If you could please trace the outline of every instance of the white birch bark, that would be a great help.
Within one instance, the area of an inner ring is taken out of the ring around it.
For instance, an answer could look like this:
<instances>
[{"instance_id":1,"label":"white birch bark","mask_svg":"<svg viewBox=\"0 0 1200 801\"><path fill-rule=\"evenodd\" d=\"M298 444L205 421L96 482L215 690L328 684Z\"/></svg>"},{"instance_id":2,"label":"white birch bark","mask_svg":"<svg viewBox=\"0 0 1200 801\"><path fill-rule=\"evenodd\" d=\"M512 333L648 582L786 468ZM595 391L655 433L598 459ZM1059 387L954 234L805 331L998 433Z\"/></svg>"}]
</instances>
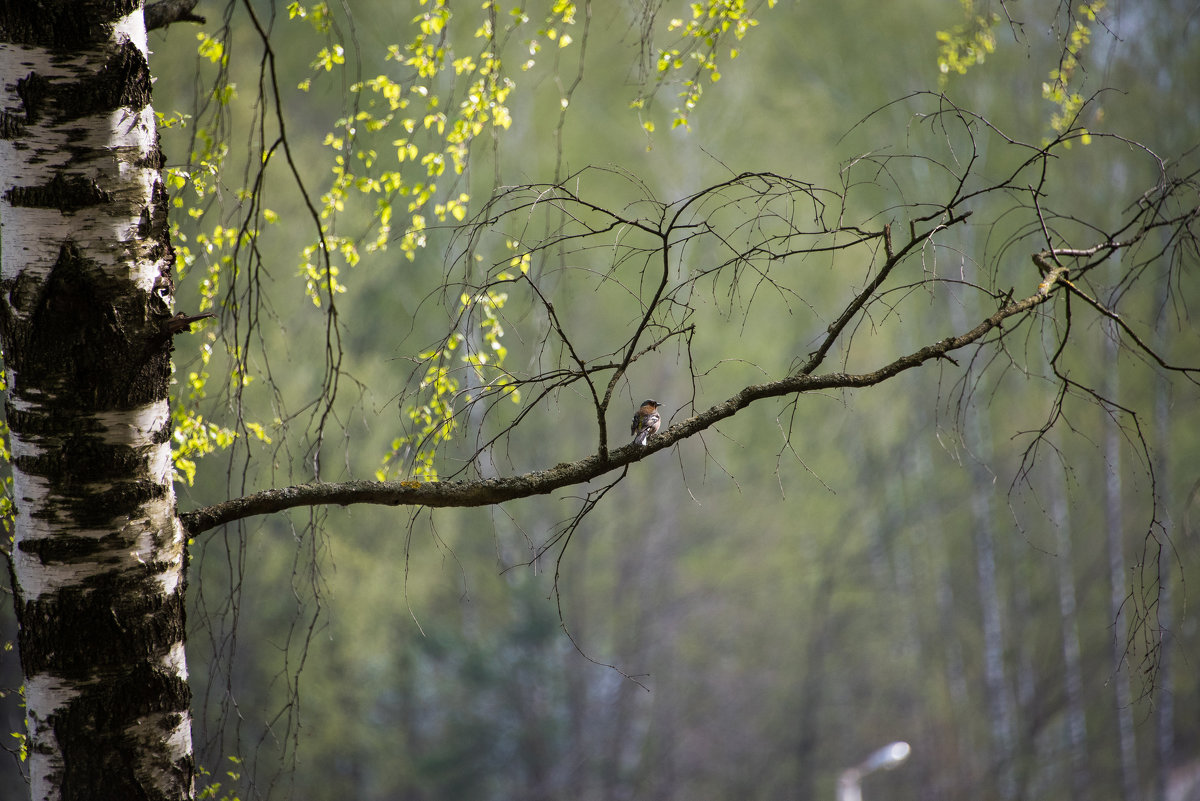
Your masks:
<instances>
[{"instance_id":1,"label":"white birch bark","mask_svg":"<svg viewBox=\"0 0 1200 801\"><path fill-rule=\"evenodd\" d=\"M970 460L969 466L971 490L970 503L978 595L981 617L983 676L991 738L991 772L995 776L997 798L1012 801L1019 796L1016 767L1017 704L1011 685L1005 660L1006 646L1004 608L997 572L996 540L997 536L992 496L996 492L995 478L987 466L993 459L991 434L985 415L977 409L968 409L963 418L963 441ZM971 301L959 302L952 300L949 304L949 317L955 327L966 325L973 311Z\"/></svg>"},{"instance_id":2,"label":"white birch bark","mask_svg":"<svg viewBox=\"0 0 1200 801\"><path fill-rule=\"evenodd\" d=\"M170 337L162 326L171 311L173 254L167 237L165 193L150 88L147 42L140 4L115 2L8 4L0 12L0 324L3 336L16 509L13 559L22 663L25 672L30 780L34 800L103 797L176 799L193 797L191 728L184 644L183 578L185 537L177 518L172 482L168 399Z\"/></svg>"},{"instance_id":3,"label":"white birch bark","mask_svg":"<svg viewBox=\"0 0 1200 801\"><path fill-rule=\"evenodd\" d=\"M1071 798L1077 801L1087 798L1092 785L1087 750L1086 706L1081 647L1078 628L1078 607L1074 571L1072 532L1065 479L1054 466L1047 483L1051 497L1051 521L1056 533L1057 553L1055 569L1060 609L1062 615L1063 677L1066 693L1066 735L1070 772Z\"/></svg>"},{"instance_id":4,"label":"white birch bark","mask_svg":"<svg viewBox=\"0 0 1200 801\"><path fill-rule=\"evenodd\" d=\"M1125 608L1130 592L1127 579L1123 520L1121 446L1122 433L1116 420L1109 418L1104 421L1104 453L1106 468L1105 493L1105 523L1110 595L1110 614L1114 632L1111 647L1121 780L1121 801L1138 801L1140 785L1133 708L1133 698L1127 659L1128 625ZM1117 335L1110 326L1106 331L1104 342L1104 363L1111 366L1105 373L1104 396L1116 399L1119 386L1119 371Z\"/></svg>"}]
</instances>

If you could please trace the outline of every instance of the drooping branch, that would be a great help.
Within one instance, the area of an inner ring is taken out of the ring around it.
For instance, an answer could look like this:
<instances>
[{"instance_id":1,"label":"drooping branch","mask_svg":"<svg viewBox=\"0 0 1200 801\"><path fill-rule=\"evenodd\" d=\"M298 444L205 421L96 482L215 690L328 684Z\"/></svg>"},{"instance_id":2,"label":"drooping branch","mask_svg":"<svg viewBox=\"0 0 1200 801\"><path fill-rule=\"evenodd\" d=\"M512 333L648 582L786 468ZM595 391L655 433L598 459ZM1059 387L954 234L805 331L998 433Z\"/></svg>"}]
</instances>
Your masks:
<instances>
[{"instance_id":1,"label":"drooping branch","mask_svg":"<svg viewBox=\"0 0 1200 801\"><path fill-rule=\"evenodd\" d=\"M263 491L180 515L185 530L192 536L222 525L250 517L301 507L364 504L437 508L482 506L547 494L561 488L585 483L691 437L735 415L756 401L813 391L861 388L876 385L934 359L949 358L950 353L979 341L1010 318L1027 313L1055 297L1055 285L1066 272L1061 269L1043 281L1033 295L1006 304L966 332L937 341L866 373L835 372L813 375L800 372L770 383L747 386L729 399L660 432L645 447L630 445L610 452L511 477L467 481L421 482L413 481L312 483Z\"/></svg>"}]
</instances>

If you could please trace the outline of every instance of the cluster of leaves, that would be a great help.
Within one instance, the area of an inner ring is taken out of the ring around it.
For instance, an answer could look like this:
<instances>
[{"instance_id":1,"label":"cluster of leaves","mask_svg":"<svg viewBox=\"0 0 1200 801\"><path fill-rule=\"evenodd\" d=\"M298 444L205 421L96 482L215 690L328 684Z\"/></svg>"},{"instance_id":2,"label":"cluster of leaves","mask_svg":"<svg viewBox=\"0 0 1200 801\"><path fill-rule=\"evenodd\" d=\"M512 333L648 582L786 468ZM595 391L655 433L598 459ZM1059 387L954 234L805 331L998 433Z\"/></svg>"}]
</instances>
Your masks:
<instances>
[{"instance_id":1,"label":"cluster of leaves","mask_svg":"<svg viewBox=\"0 0 1200 801\"><path fill-rule=\"evenodd\" d=\"M196 407L207 395L207 386L211 376L207 369L213 352L211 341L203 341L199 348L201 368L189 371L185 384L186 395L172 407L174 480L192 485L195 479L198 458L229 447L237 437L237 432L225 426L206 420ZM246 421L242 424L257 440L269 444L272 440L261 423ZM235 367L230 382L248 385L254 377Z\"/></svg>"},{"instance_id":2,"label":"cluster of leaves","mask_svg":"<svg viewBox=\"0 0 1200 801\"><path fill-rule=\"evenodd\" d=\"M975 8L975 0L960 0L966 20L947 29L935 32L939 43L937 57L939 72L939 86L944 88L951 73L964 75L970 67L984 63L986 56L996 50L995 26L1000 20L999 15L989 11L980 11Z\"/></svg>"},{"instance_id":3,"label":"cluster of leaves","mask_svg":"<svg viewBox=\"0 0 1200 801\"><path fill-rule=\"evenodd\" d=\"M1074 127L1078 116L1085 103L1083 95L1070 87L1079 66L1079 56L1091 40L1091 30L1088 24L1096 22L1098 12L1104 8L1106 0L1096 0L1092 2L1081 3L1069 20L1070 30L1067 35L1059 66L1050 72L1049 81L1042 84L1042 96L1053 103L1057 108L1051 118L1051 126L1056 134L1060 134L1069 128ZM1080 139L1086 145L1091 139L1085 128Z\"/></svg>"},{"instance_id":4,"label":"cluster of leaves","mask_svg":"<svg viewBox=\"0 0 1200 801\"><path fill-rule=\"evenodd\" d=\"M335 280L337 265L320 268L315 255L333 251L351 268L361 260L360 241L366 253L384 252L398 239L399 250L410 263L427 244L430 225L464 221L471 196L459 186L468 167L471 147L479 137L508 129L513 121L507 103L515 84L502 57L504 46L531 23L531 15L520 6L502 16L495 3L483 3L482 22L471 20L469 38L460 31L460 21L446 0L420 0L421 11L412 19L413 35L406 43L389 45L386 60L397 65L394 74L381 73L349 85L356 98L352 112L338 120L323 142L333 151L332 183L320 200L321 241L306 246L301 272L306 278L309 298L320 306L322 284L333 284L331 292L344 290ZM420 398L403 408L410 431L394 439L376 475L382 480L399 467L414 479L436 481L435 452L456 434L455 405L462 387L455 371L459 362L472 371L471 384L498 387L509 381L502 369L505 352L499 315L508 296L491 290L461 297L459 315L475 327L454 332L438 346L417 355L424 368L418 390ZM532 70L543 47L565 48L574 41L568 32L575 23L576 3L556 0L541 19L540 27L522 43L527 57L520 65L520 71ZM339 235L336 223L355 199L373 198L366 239ZM294 2L288 8L290 18L309 20L319 33L331 33L329 8L322 2L310 7ZM345 64L340 44L330 42L320 50L311 65L316 72L329 72ZM388 141L395 160L382 157L376 142ZM312 89L311 78L299 84L304 92ZM509 386L511 399L519 401L519 392Z\"/></svg>"},{"instance_id":5,"label":"cluster of leaves","mask_svg":"<svg viewBox=\"0 0 1200 801\"><path fill-rule=\"evenodd\" d=\"M386 251L393 240L393 226L402 225L398 248L410 262L426 243L430 221L463 220L470 197L466 191L441 192L440 180L464 175L472 142L487 131L508 129L512 121L506 101L515 84L506 74L500 55L502 42L529 18L517 8L501 28L494 3L484 3L485 23L474 27L471 54L457 56L453 41L455 16L447 0L420 0L421 12L413 18L414 34L407 43L389 45L386 59L399 65L395 75L382 73L350 84L350 91L357 96L351 112L337 121L323 141L333 152L332 183L320 199L321 241L307 246L301 268L313 303L321 305L320 288L334 282L334 292L345 291L336 281L336 266L320 267L321 251L336 252L346 266L354 266L362 259L357 238L338 235L335 222L355 197L374 198L366 252ZM309 21L320 34L331 34L330 11L324 2L309 7L295 1L288 6L289 18ZM345 66L343 45L329 40L310 65L318 74ZM570 24L575 6L571 3L558 3L544 30L561 43L570 41L553 23ZM374 143L389 138L395 161L384 161ZM311 77L298 84L303 91L312 90ZM541 46L531 39L531 53ZM364 133L374 135L364 143Z\"/></svg>"},{"instance_id":6,"label":"cluster of leaves","mask_svg":"<svg viewBox=\"0 0 1200 801\"><path fill-rule=\"evenodd\" d=\"M178 390L171 410L173 427L172 442L173 479L190 486L195 482L198 459L231 446L239 434L232 429L207 420L199 410L200 401L207 397L211 374L208 369L217 339L216 333L210 328L199 337L196 352L200 367L188 371L185 381L174 380ZM249 227L235 228L219 223L190 237L177 218L171 224L171 236L176 255L176 274L181 281L188 277L200 260L205 275L198 283L200 312L211 311L219 302L223 275L237 275L237 251L250 245L260 232ZM200 128L193 133L194 146L186 167L168 167L164 176L172 206L194 220L203 219L206 209L214 203L221 188L222 172L229 154L229 146L210 131ZM207 34L199 34L198 54L214 64L227 65L228 56L222 42ZM159 128L185 127L191 119L188 115L176 112L170 115L158 114ZM254 380L244 366L245 360L236 355L230 381L244 385ZM214 91L213 100L225 107L236 98L236 86L226 84ZM261 423L246 422L246 430L259 440L270 443L270 438ZM266 209L262 217L268 222L277 222L277 215ZM251 192L239 189L238 200L248 200Z\"/></svg>"},{"instance_id":7,"label":"cluster of leaves","mask_svg":"<svg viewBox=\"0 0 1200 801\"><path fill-rule=\"evenodd\" d=\"M1051 115L1050 126L1057 136L1070 129L1079 131L1078 137L1083 144L1090 143L1091 137L1086 128L1078 125L1078 116L1087 100L1073 85L1080 66L1080 56L1091 41L1091 24L1097 22L1097 15L1105 8L1106 0L1095 0L1073 6L1066 4L1067 32L1062 39L1062 49L1058 66L1050 71L1048 80L1042 83L1042 97L1055 105L1056 109ZM971 67L984 63L986 56L996 51L997 41L994 28L1001 18L989 9L991 4L977 0L960 0L965 20L945 30L937 30L938 51L939 87L945 90L950 74L964 75Z\"/></svg>"},{"instance_id":8,"label":"cluster of leaves","mask_svg":"<svg viewBox=\"0 0 1200 801\"><path fill-rule=\"evenodd\" d=\"M195 797L201 801L240 801L240 795L234 790L227 790L222 793L222 782L210 779L211 773L202 766L198 766L197 771L201 780L204 784ZM232 766L226 770L225 775L231 783L235 784L241 781L242 777L241 767L242 761L236 756L227 757Z\"/></svg>"},{"instance_id":9,"label":"cluster of leaves","mask_svg":"<svg viewBox=\"0 0 1200 801\"><path fill-rule=\"evenodd\" d=\"M461 294L459 318L468 330L476 328L481 332L482 347L468 346L467 335L456 330L439 347L419 354L418 358L425 369L419 388L422 400L405 406L405 413L411 427L409 432L394 439L376 474L377 480L384 481L400 466L415 480L436 481L439 475L434 462L441 446L453 440L459 425L456 413L458 401L468 407L476 397L498 392L519 404L521 396L510 375L503 367L508 350L502 343L503 329L499 315L508 299L507 293L489 289L472 294ZM528 272L531 257L526 253L513 257L512 261L524 273ZM469 387L464 391L457 375L456 361L468 370ZM512 281L512 274L502 273L496 277L498 281Z\"/></svg>"},{"instance_id":10,"label":"cluster of leaves","mask_svg":"<svg viewBox=\"0 0 1200 801\"><path fill-rule=\"evenodd\" d=\"M723 44L731 33L739 43L758 22L745 0L704 0L690 3L691 19L673 18L668 25L668 31L679 35L679 41L668 47L658 48L655 61L655 84L632 102L631 107L638 110L647 108L652 97L664 84L678 82L681 88L677 96L680 103L672 111L672 128L689 126L689 117L702 99L706 78L711 84L720 80L719 58ZM654 120L644 119L641 126L648 134L655 131ZM731 61L739 56L737 44L728 48L728 56ZM778 0L767 0L768 8L773 8Z\"/></svg>"},{"instance_id":11,"label":"cluster of leaves","mask_svg":"<svg viewBox=\"0 0 1200 801\"><path fill-rule=\"evenodd\" d=\"M570 32L577 22L579 4L565 0L549 2L534 31L529 6L517 5L503 15L495 2L483 2L481 16L460 21L446 0L418 0L422 11L413 18L414 33L409 42L389 45L387 59L399 65L394 74L380 74L352 83L349 90L359 96L351 113L338 120L323 141L333 152L333 182L320 201L326 246L352 267L362 257L354 240L336 235L332 223L355 195L375 198L366 251L387 250L394 225L403 225L398 247L410 262L426 243L431 222L463 221L471 195L461 191L443 192L439 182L464 175L473 141L486 134L496 135L510 127L512 119L508 103L518 75L534 69L545 47L558 51L576 42ZM656 84L632 104L643 109L654 91L673 77L682 81L681 106L675 110L673 125L686 125L703 92L702 75L713 81L720 80L717 52L730 35L740 41L757 22L744 0L709 0L691 3L692 20L672 19L667 30L680 32L680 43L658 51ZM288 6L290 18L308 20L321 34L331 34L330 12L325 2L309 7L295 1ZM343 45L329 40L310 64L316 73L329 72L345 65ZM388 138L396 159L385 164L377 147L360 142L366 132ZM519 40L522 56L517 70L510 70L503 56L509 43ZM302 270L318 286L328 278L310 259ZM312 88L311 77L298 84L306 92ZM305 256L317 255L319 247L313 244ZM647 120L642 127L651 132L655 125ZM737 58L738 50L733 46L728 57Z\"/></svg>"}]
</instances>

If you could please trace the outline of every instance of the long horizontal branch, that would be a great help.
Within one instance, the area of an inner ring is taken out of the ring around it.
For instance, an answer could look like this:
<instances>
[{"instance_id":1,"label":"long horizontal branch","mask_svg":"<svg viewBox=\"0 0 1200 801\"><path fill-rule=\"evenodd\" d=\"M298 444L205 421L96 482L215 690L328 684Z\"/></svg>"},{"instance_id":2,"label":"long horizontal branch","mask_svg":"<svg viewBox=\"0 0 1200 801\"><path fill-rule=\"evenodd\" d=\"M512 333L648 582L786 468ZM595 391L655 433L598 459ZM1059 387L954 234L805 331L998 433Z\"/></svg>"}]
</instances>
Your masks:
<instances>
[{"instance_id":1,"label":"long horizontal branch","mask_svg":"<svg viewBox=\"0 0 1200 801\"><path fill-rule=\"evenodd\" d=\"M454 507L477 507L550 493L560 488L582 484L695 435L732 416L756 401L810 391L873 386L980 340L1007 319L1028 312L1048 300L1066 271L1057 268L1048 275L1033 296L1007 303L967 332L938 341L897 359L872 372L860 374L837 372L813 375L801 372L777 381L748 386L724 402L676 424L654 436L646 447L628 445L603 456L596 454L578 461L510 477L468 481L424 482L413 481L312 483L263 491L180 515L181 523L191 536L240 519L302 507L362 504L397 506Z\"/></svg>"}]
</instances>

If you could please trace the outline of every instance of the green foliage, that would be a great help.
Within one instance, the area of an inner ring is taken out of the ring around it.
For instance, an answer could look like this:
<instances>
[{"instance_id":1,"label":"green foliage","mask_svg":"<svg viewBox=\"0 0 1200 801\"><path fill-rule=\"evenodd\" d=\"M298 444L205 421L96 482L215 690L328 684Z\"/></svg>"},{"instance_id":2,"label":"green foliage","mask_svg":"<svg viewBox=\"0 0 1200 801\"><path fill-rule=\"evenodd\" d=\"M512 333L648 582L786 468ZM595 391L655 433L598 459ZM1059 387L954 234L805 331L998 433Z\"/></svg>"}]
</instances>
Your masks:
<instances>
[{"instance_id":1,"label":"green foliage","mask_svg":"<svg viewBox=\"0 0 1200 801\"><path fill-rule=\"evenodd\" d=\"M528 18L523 15L510 15L504 28L496 30L496 9L485 2L485 23L474 27L468 54L458 55L452 44L456 18L445 0L421 0L422 12L412 19L416 32L411 40L387 47L387 60L398 65L395 74L382 73L350 85L350 91L360 96L351 115L340 118L323 142L332 152L332 184L320 199L321 239L305 247L301 273L306 277L308 297L320 305L319 287L341 293L335 265L321 267L315 256L335 251L347 266L354 266L361 258L358 241L337 235L333 223L355 197L374 200L370 207L372 235L365 245L368 253L388 250L394 224L402 225L398 248L409 262L426 243L430 219L462 221L470 196L464 191L440 198L439 183L449 167L451 177L464 174L472 141L489 131L504 130L512 124L506 101L514 85L499 54L501 40L512 36ZM323 45L312 65L325 73L344 64L340 42ZM573 4L562 4L548 20L570 25ZM295 2L290 8L292 18L304 18L307 12ZM307 92L313 87L309 78L299 86ZM556 26L545 29L562 42ZM390 142L389 150L381 150L376 142ZM393 161L380 156L390 151Z\"/></svg>"},{"instance_id":2,"label":"green foliage","mask_svg":"<svg viewBox=\"0 0 1200 801\"><path fill-rule=\"evenodd\" d=\"M218 64L224 67L228 67L228 54L222 41L208 34L201 32L196 35L199 42L197 52L200 57L206 59L213 64Z\"/></svg>"},{"instance_id":3,"label":"green foliage","mask_svg":"<svg viewBox=\"0 0 1200 801\"><path fill-rule=\"evenodd\" d=\"M171 409L173 428L172 441L173 479L189 486L195 483L198 459L229 447L239 435L233 429L205 419L197 405L208 396L209 369L217 336L210 328L202 331L200 337L184 339L183 343L194 344L200 368L188 371L185 382L173 381L178 388ZM250 227L239 228L218 224L190 235L178 219L171 222L171 234L176 256L176 274L180 284L187 280L199 261L205 274L196 285L199 297L197 311L204 312L214 309L220 302L223 276L235 276L239 267L235 253L253 245L260 232ZM184 210L188 218L199 221L222 190L223 171L229 155L229 146L208 130L199 128L195 133L196 148L190 154L187 167L167 167L164 178L174 208ZM226 67L228 56L217 39L201 34L198 52L201 57ZM244 368L244 360L235 359L230 382L248 384L254 379ZM185 128L192 116L175 112L158 116L168 121L167 128ZM245 430L261 442L270 443L270 438L260 423L244 422ZM230 85L218 93L220 102L227 103L236 96ZM277 215L265 208L261 218L268 224L278 221ZM242 191L239 196L249 200L249 193ZM178 359L171 365L177 371Z\"/></svg>"},{"instance_id":4,"label":"green foliage","mask_svg":"<svg viewBox=\"0 0 1200 801\"><path fill-rule=\"evenodd\" d=\"M1085 103L1085 97L1078 91L1071 88L1076 77L1080 54L1091 41L1091 29L1088 23L1096 22L1096 14L1105 7L1105 0L1096 0L1092 2L1079 4L1075 13L1071 15L1068 22L1070 29L1068 33L1059 66L1050 72L1049 81L1042 84L1042 96L1057 107L1051 118L1050 124L1055 133L1061 134L1069 129L1077 126L1079 114ZM1090 143L1091 137L1086 128L1080 128L1080 141L1085 145Z\"/></svg>"},{"instance_id":5,"label":"green foliage","mask_svg":"<svg viewBox=\"0 0 1200 801\"><path fill-rule=\"evenodd\" d=\"M212 356L211 340L215 338L210 334L200 346L201 369L190 371L185 385L186 393L172 408L172 417L174 426L172 455L174 467L174 480L193 485L196 477L196 460L219 450L223 450L232 445L237 433L231 429L206 420L196 408L197 404L207 396L207 388L210 375L206 369ZM259 441L269 444L272 440L260 423L246 421L243 426ZM248 384L252 379L250 375L235 374L234 379Z\"/></svg>"},{"instance_id":6,"label":"green foliage","mask_svg":"<svg viewBox=\"0 0 1200 801\"><path fill-rule=\"evenodd\" d=\"M240 801L240 795L236 789L229 789L222 792L223 782L210 779L211 773L202 766L197 766L198 781L202 785L195 797L200 801ZM237 756L230 756L226 758L232 765L224 772L229 784L235 785L242 780L242 762Z\"/></svg>"},{"instance_id":7,"label":"green foliage","mask_svg":"<svg viewBox=\"0 0 1200 801\"><path fill-rule=\"evenodd\" d=\"M14 731L9 733L16 743L16 750L15 754L20 762L25 763L29 757L28 740L28 719L23 717L24 730L20 731ZM8 659L15 659L16 655L13 641L5 641L1 649ZM16 693L18 697L17 708L25 710L25 687L23 683L17 688ZM0 700L8 697L10 691L0 691Z\"/></svg>"},{"instance_id":8,"label":"green foliage","mask_svg":"<svg viewBox=\"0 0 1200 801\"><path fill-rule=\"evenodd\" d=\"M938 30L935 35L939 43L937 61L940 74L939 86L944 88L951 73L965 75L970 67L984 63L986 56L994 52L996 47L995 26L1001 19L995 12L978 10L976 0L960 0L965 20L946 30Z\"/></svg>"},{"instance_id":9,"label":"green foliage","mask_svg":"<svg viewBox=\"0 0 1200 801\"><path fill-rule=\"evenodd\" d=\"M1041 95L1056 107L1050 118L1050 127L1056 135L1077 127L1079 140L1086 145L1092 140L1086 127L1079 126L1079 115L1086 102L1084 95L1076 88L1080 56L1091 41L1091 23L1097 22L1097 14L1105 8L1106 0L1065 5L1067 31L1064 37L1058 66L1050 70L1049 79L1041 84ZM960 0L965 20L945 30L937 30L936 35L938 43L937 62L940 74L938 87L945 89L951 74L965 75L971 67L984 63L986 57L997 50L995 28L1002 18L990 10L990 0Z\"/></svg>"},{"instance_id":10,"label":"green foliage","mask_svg":"<svg viewBox=\"0 0 1200 801\"><path fill-rule=\"evenodd\" d=\"M677 95L679 103L672 111L671 128L689 127L689 118L700 102L706 83L715 83L721 79L720 65L722 53L731 61L739 56L738 44L759 22L745 0L705 0L690 3L691 19L672 18L666 29L679 37L671 46L658 48L654 68L656 74L652 88L642 93L632 102L631 107L639 110L647 108L654 94L664 85L678 83L681 88ZM653 133L656 127L653 120L645 119L641 124L646 133ZM767 8L774 8L777 0L767 0ZM728 44L731 34L735 43Z\"/></svg>"},{"instance_id":11,"label":"green foliage","mask_svg":"<svg viewBox=\"0 0 1200 801\"><path fill-rule=\"evenodd\" d=\"M419 354L418 358L425 371L418 390L423 400L406 405L405 415L411 425L411 433L396 437L376 474L378 481L386 480L394 470L403 467L408 476L419 481L437 481L438 473L435 462L441 448L451 441L459 427L455 412L456 402L469 404L476 395L499 392L516 404L520 403L520 392L503 366L508 351L502 343L503 329L499 315L508 298L506 293L489 290L471 295L463 294L460 298L459 318L467 322L477 319L476 326L484 347L464 348L466 334L455 332L438 348ZM456 362L465 365L469 372L470 388L460 393L461 383L455 368ZM512 259L523 272L528 271L528 253ZM511 280L511 276L502 272L497 280Z\"/></svg>"}]
</instances>

